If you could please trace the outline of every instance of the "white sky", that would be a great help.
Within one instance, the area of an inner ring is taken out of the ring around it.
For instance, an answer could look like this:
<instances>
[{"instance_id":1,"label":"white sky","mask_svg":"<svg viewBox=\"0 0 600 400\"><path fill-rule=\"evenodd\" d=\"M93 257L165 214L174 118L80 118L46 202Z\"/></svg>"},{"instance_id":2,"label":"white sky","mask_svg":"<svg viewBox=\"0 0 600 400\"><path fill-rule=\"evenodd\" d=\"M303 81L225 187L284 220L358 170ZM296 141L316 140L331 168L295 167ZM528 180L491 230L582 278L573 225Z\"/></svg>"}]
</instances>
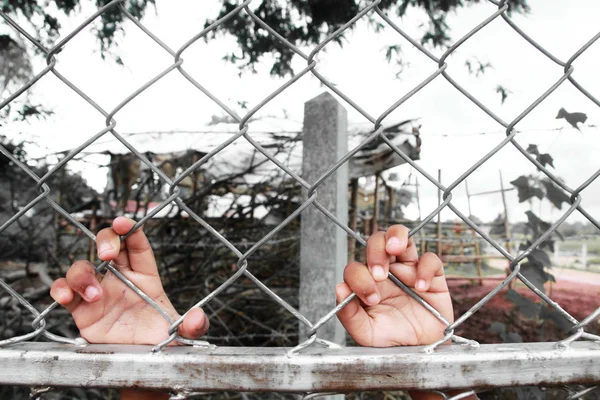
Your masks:
<instances>
[{"instance_id":1,"label":"white sky","mask_svg":"<svg viewBox=\"0 0 600 400\"><path fill-rule=\"evenodd\" d=\"M563 70L531 46L499 18L470 39L448 59L450 75L504 120L511 121L561 77ZM377 35L362 22L348 38L342 50L333 42L318 57L318 70L375 118L435 70L437 66L391 29ZM435 177L440 168L444 184L448 185L504 138L503 128L472 103L440 76L391 115L391 119L421 117L423 144L420 165ZM172 64L172 57L130 22L116 52L125 62L125 67L100 60L97 42L90 27L75 37L58 56L57 69L108 111L138 88ZM522 145L537 144L541 151L552 154L559 176L575 189L600 167L600 136L597 128L583 128L583 134L568 128L567 121L554 119L560 107L588 114L587 124L600 124L598 107L567 81L518 125L517 139ZM118 133L203 128L214 114L224 114L220 108L183 78L177 71L173 71L122 109L116 115ZM105 127L104 118L50 73L30 90L34 100L52 108L56 114L45 121L6 125L3 133L33 139L41 146L54 151L75 147ZM233 38L220 38L208 42L198 41L183 53L184 68L217 97L242 114L235 102L246 101L250 109L286 81L269 77L270 59L258 67L258 74L245 73L239 78L237 68L223 61L222 55L237 50ZM513 20L525 31L559 59L565 61L597 32L600 3L590 0L572 2L553 0L529 0L532 11L528 16L514 15ZM217 16L219 1L157 0L157 13L150 9L142 23L175 50L200 31L206 18ZM505 186L522 174L535 173L535 167L509 145L467 179L471 193L499 189L498 170L503 170ZM325 89L311 74L302 78L265 107L258 115L287 113L291 118L302 121L304 102L320 94ZM597 78L600 58L600 44L596 43L576 61L574 77L591 93L600 96L600 83ZM448 17L453 39L459 38L497 9L491 3L483 2ZM500 194L472 198L472 213L484 220L491 220L502 211ZM399 79L395 78L398 67L385 61L384 46L399 43L409 64ZM600 183L599 179L583 192L583 205L593 216L600 217ZM437 191L419 176L423 217L437 205ZM425 20L421 12L413 10L398 24L414 37L419 37L419 24ZM519 205L515 191L507 193L510 220L523 220L530 204ZM82 174L100 191L105 185L106 170L92 167L88 163ZM482 77L469 76L464 65L465 60L475 58L493 65ZM555 220L561 212L536 201L532 206L543 218ZM464 183L455 190L453 203L467 214ZM80 16L64 22L65 33L94 11L85 6ZM495 89L498 83L513 92L503 106ZM351 122L365 122L364 118L345 103ZM402 180L411 172L409 165L397 169ZM293 64L296 72L305 67L305 62L298 57ZM40 71L46 63L40 57L34 61L35 71ZM416 218L416 205L408 208L408 217ZM443 219L455 217L448 209L442 215ZM576 212L569 220L582 220ZM432 50L438 57L442 50Z\"/></svg>"}]
</instances>

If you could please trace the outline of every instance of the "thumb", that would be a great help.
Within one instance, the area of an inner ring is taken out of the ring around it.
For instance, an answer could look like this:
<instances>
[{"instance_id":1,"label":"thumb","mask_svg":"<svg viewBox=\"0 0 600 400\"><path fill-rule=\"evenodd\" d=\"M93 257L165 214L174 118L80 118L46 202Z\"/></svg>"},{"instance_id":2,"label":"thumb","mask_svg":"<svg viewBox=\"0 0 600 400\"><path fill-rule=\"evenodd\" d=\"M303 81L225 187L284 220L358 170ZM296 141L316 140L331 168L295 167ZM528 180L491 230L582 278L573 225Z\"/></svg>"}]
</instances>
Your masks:
<instances>
[{"instance_id":1,"label":"thumb","mask_svg":"<svg viewBox=\"0 0 600 400\"><path fill-rule=\"evenodd\" d=\"M366 346L371 345L372 339L372 333L370 329L369 318L368 314L361 305L358 299L356 297L337 313L338 319L346 330L359 345ZM352 291L346 283L341 283L336 286L336 302L339 304L352 294Z\"/></svg>"},{"instance_id":2,"label":"thumb","mask_svg":"<svg viewBox=\"0 0 600 400\"><path fill-rule=\"evenodd\" d=\"M182 323L179 325L178 332L180 336L190 339L197 339L204 335L208 331L209 325L209 321L206 315L202 309L198 308L192 308L186 315Z\"/></svg>"}]
</instances>

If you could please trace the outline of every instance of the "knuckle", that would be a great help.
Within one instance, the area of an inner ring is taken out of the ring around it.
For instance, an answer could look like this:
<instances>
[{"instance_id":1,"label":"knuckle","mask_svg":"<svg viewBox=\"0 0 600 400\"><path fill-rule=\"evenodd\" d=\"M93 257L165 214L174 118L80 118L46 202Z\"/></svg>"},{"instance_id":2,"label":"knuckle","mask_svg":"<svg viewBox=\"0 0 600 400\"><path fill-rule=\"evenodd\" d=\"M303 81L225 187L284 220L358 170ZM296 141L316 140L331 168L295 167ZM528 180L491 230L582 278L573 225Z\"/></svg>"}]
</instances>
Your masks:
<instances>
[{"instance_id":1,"label":"knuckle","mask_svg":"<svg viewBox=\"0 0 600 400\"><path fill-rule=\"evenodd\" d=\"M356 270L360 268L364 268L364 266L362 263L355 261L347 265L346 269L344 270L347 272L351 272Z\"/></svg>"},{"instance_id":2,"label":"knuckle","mask_svg":"<svg viewBox=\"0 0 600 400\"><path fill-rule=\"evenodd\" d=\"M350 280L351 281L356 280L356 279L360 274L362 270L366 269L366 266L358 262L352 262L345 268L344 273L344 280L346 281Z\"/></svg>"},{"instance_id":3,"label":"knuckle","mask_svg":"<svg viewBox=\"0 0 600 400\"><path fill-rule=\"evenodd\" d=\"M408 229L405 225L401 224L395 224L397 225L393 225L393 228L401 233L402 232L407 232L408 230Z\"/></svg>"},{"instance_id":4,"label":"knuckle","mask_svg":"<svg viewBox=\"0 0 600 400\"><path fill-rule=\"evenodd\" d=\"M91 268L91 263L85 260L77 260L72 264L71 268L83 268L87 269Z\"/></svg>"},{"instance_id":5,"label":"knuckle","mask_svg":"<svg viewBox=\"0 0 600 400\"><path fill-rule=\"evenodd\" d=\"M371 235L367 241L368 245L370 243L375 243L385 236L385 232L381 231L377 231Z\"/></svg>"},{"instance_id":6,"label":"knuckle","mask_svg":"<svg viewBox=\"0 0 600 400\"><path fill-rule=\"evenodd\" d=\"M86 261L82 260L76 260L71 266L68 270L66 276L68 281L69 280L80 277L88 273L92 273L92 268L90 263Z\"/></svg>"},{"instance_id":7,"label":"knuckle","mask_svg":"<svg viewBox=\"0 0 600 400\"><path fill-rule=\"evenodd\" d=\"M367 254L369 258L376 257L380 257L387 258L387 255L385 251L385 242L384 238L380 236L371 242L368 243L367 252Z\"/></svg>"},{"instance_id":8,"label":"knuckle","mask_svg":"<svg viewBox=\"0 0 600 400\"><path fill-rule=\"evenodd\" d=\"M358 316L360 312L360 308L359 307L356 307L352 310L351 314L347 316L348 321L349 320L352 320Z\"/></svg>"},{"instance_id":9,"label":"knuckle","mask_svg":"<svg viewBox=\"0 0 600 400\"><path fill-rule=\"evenodd\" d=\"M392 235L403 236L403 235L408 233L408 231L409 231L407 227L401 224L395 224L388 228L388 233L391 233Z\"/></svg>"},{"instance_id":10,"label":"knuckle","mask_svg":"<svg viewBox=\"0 0 600 400\"><path fill-rule=\"evenodd\" d=\"M129 254L141 254L151 250L151 247L149 243L147 242L145 242L145 243L135 247L130 246L127 250Z\"/></svg>"}]
</instances>

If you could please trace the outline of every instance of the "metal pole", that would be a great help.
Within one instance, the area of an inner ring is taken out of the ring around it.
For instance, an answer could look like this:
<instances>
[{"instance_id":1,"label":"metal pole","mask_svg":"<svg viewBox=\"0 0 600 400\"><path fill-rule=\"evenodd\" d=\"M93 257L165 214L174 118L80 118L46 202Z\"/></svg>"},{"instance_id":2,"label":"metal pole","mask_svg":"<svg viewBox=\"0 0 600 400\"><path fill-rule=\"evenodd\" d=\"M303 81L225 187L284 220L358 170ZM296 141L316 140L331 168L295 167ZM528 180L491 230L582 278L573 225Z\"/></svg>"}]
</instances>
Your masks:
<instances>
[{"instance_id":1,"label":"metal pole","mask_svg":"<svg viewBox=\"0 0 600 400\"><path fill-rule=\"evenodd\" d=\"M468 181L469 180L465 179L465 186L467 198L469 215L469 218L471 218L472 214L471 203L470 199L471 197L469 192Z\"/></svg>"}]
</instances>

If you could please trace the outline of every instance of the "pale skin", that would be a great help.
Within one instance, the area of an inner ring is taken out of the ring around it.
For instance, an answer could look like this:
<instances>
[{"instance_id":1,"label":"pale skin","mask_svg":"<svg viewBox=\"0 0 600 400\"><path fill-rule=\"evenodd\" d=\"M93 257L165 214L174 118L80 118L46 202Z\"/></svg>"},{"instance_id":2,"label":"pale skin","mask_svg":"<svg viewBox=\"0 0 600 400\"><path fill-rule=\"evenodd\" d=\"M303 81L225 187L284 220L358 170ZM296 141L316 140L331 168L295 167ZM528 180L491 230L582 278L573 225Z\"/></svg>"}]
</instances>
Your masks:
<instances>
[{"instance_id":1,"label":"pale skin","mask_svg":"<svg viewBox=\"0 0 600 400\"><path fill-rule=\"evenodd\" d=\"M362 346L383 347L430 344L442 338L445 326L418 303L387 278L389 270L434 307L449 321L453 321L452 305L445 278L442 263L436 255L427 253L419 257L414 241L408 237L408 228L396 224L384 232L378 232L369 238L367 248L367 266L357 262L347 265L344 272L344 282L336 286L335 291L338 303L355 291L357 297L338 313L338 318L355 341ZM98 279L92 264L86 261L76 261L68 271L66 277L55 281L50 292L53 299L67 308L73 317L82 337L92 343L155 344L167 338L169 323L155 310L110 272ZM143 231L139 229L121 244L119 236L127 234L136 222L124 217L114 219L112 228L105 229L97 234L98 256L102 261L111 261L116 268L159 304L174 320L180 316L165 294L151 247ZM207 317L201 309L196 308L188 312L178 331L181 336L196 339L207 332L209 324ZM122 389L121 396L122 400L145 399L167 399L168 395L162 393ZM412 392L411 396L417 400L439 396L421 392Z\"/></svg>"}]
</instances>

